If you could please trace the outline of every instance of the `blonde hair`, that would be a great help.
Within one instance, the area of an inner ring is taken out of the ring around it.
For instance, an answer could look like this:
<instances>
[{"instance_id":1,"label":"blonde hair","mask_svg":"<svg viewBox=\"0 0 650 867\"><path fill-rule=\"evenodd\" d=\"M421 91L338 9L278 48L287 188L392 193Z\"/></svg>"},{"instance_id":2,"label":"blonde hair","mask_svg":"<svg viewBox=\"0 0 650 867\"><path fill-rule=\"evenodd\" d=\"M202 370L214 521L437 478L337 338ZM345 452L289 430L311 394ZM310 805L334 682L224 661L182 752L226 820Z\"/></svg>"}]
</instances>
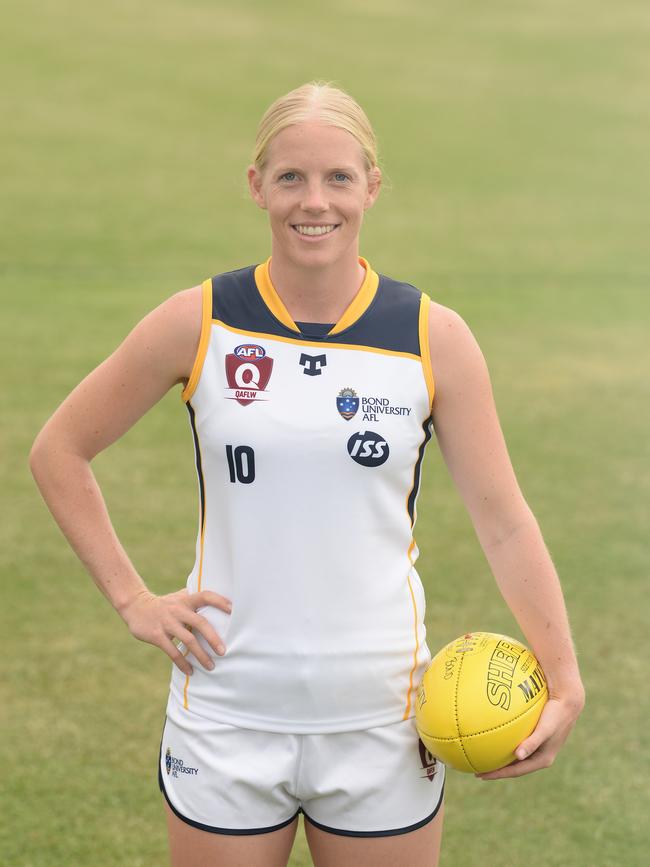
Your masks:
<instances>
[{"instance_id":1,"label":"blonde hair","mask_svg":"<svg viewBox=\"0 0 650 867\"><path fill-rule=\"evenodd\" d=\"M373 129L363 109L348 93L326 82L314 81L297 88L274 101L264 114L258 127L253 158L254 165L261 173L264 169L267 159L268 147L276 135L285 128L305 121L316 119L349 132L360 143L367 172L378 165L377 142Z\"/></svg>"}]
</instances>

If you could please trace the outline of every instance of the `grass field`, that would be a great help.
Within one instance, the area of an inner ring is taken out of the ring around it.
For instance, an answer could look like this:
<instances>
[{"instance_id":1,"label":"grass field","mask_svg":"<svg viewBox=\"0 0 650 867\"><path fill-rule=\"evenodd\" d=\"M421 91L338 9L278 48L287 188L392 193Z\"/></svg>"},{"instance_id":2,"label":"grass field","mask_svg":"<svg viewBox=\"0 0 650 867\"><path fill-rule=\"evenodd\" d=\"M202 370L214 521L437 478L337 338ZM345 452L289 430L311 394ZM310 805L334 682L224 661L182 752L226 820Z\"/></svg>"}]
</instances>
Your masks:
<instances>
[{"instance_id":1,"label":"grass field","mask_svg":"<svg viewBox=\"0 0 650 867\"><path fill-rule=\"evenodd\" d=\"M635 867L647 858L647 618L649 465L650 175L650 8L645 0L570 0L433 3L422 0L332 0L328 5L197 0L109 0L99 6L72 0L7 0L2 20L2 237L3 517L0 523L3 633L7 644L1 706L3 824L0 833L0 864L10 867L158 867L167 863L165 830L154 771L170 670L162 653L134 641L66 547L27 473L27 453L38 428L75 383L109 353L142 314L173 292L223 270L261 260L269 251L264 216L247 200L243 180L258 118L272 98L311 78L334 79L360 99L375 124L390 185L367 220L362 250L377 270L414 283L467 318L485 352L513 462L562 577L589 698L585 713L554 769L515 782L492 784L449 774L443 867ZM192 563L196 525L196 484L186 414L174 392L95 464L117 527L143 577L157 593L180 588ZM418 509L419 569L427 590L429 642L433 650L468 628L519 633L497 591L467 518L432 442ZM301 832L291 867L311 864Z\"/></svg>"}]
</instances>

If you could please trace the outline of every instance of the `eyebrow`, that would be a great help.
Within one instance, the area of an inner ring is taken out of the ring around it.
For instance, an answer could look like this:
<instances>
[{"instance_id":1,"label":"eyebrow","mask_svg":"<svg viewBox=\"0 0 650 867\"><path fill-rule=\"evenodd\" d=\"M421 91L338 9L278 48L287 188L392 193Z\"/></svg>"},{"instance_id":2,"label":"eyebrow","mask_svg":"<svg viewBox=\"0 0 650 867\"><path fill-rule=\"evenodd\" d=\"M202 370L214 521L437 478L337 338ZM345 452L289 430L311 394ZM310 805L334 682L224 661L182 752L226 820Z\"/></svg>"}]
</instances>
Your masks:
<instances>
[{"instance_id":1,"label":"eyebrow","mask_svg":"<svg viewBox=\"0 0 650 867\"><path fill-rule=\"evenodd\" d=\"M357 169L351 166L338 165L336 166L328 167L325 171L325 173L331 173L342 172L357 176L359 173ZM304 171L304 169L299 168L294 165L289 165L285 166L280 166L275 170L279 175L287 172L294 172L298 173Z\"/></svg>"}]
</instances>

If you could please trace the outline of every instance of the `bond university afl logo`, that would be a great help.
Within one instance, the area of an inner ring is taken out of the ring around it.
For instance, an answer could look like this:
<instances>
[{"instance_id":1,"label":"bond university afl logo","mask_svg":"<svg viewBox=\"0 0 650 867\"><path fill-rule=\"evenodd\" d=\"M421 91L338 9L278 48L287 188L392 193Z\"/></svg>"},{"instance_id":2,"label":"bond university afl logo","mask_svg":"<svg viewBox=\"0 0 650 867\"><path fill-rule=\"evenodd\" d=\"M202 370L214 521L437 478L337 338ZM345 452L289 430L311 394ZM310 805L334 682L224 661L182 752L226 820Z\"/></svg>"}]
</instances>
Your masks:
<instances>
[{"instance_id":1,"label":"bond university afl logo","mask_svg":"<svg viewBox=\"0 0 650 867\"><path fill-rule=\"evenodd\" d=\"M264 348L256 344L242 344L235 347L232 353L225 355L225 365L228 387L226 397L230 399L234 399L244 406L249 404L256 400L265 400L264 392L271 376L274 361L266 353Z\"/></svg>"},{"instance_id":2,"label":"bond university afl logo","mask_svg":"<svg viewBox=\"0 0 650 867\"><path fill-rule=\"evenodd\" d=\"M349 439L347 445L347 449L350 456L354 461L363 466L372 467L376 467L385 463L389 456L389 446L385 439L379 434L375 432L366 430L355 433Z\"/></svg>"},{"instance_id":3,"label":"bond university afl logo","mask_svg":"<svg viewBox=\"0 0 650 867\"><path fill-rule=\"evenodd\" d=\"M336 400L337 409L340 414L346 421L352 419L358 410L359 404L359 399L356 395L356 392L350 388L343 388L339 393Z\"/></svg>"},{"instance_id":4,"label":"bond university afl logo","mask_svg":"<svg viewBox=\"0 0 650 867\"><path fill-rule=\"evenodd\" d=\"M171 748L168 746L165 756L165 764L167 775L174 777L179 777L180 774L184 774L192 776L198 775L199 769L195 767L190 767L185 765L183 760L172 755Z\"/></svg>"},{"instance_id":5,"label":"bond university afl logo","mask_svg":"<svg viewBox=\"0 0 650 867\"><path fill-rule=\"evenodd\" d=\"M336 401L337 409L344 420L351 420L360 408L362 416L361 421L366 422L379 422L383 420L380 416L398 416L409 417L412 412L412 407L396 405L386 397L373 395L359 397L354 389L346 387L339 392Z\"/></svg>"}]
</instances>

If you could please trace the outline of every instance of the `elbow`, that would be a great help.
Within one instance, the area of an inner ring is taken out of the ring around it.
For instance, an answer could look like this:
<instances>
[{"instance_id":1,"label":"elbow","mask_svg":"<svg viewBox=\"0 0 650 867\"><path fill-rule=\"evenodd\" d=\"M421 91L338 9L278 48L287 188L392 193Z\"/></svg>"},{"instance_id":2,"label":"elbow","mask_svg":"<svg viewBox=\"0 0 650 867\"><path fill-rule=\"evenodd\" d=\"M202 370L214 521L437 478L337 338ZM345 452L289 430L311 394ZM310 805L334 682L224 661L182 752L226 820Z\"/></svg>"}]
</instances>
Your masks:
<instances>
[{"instance_id":1,"label":"elbow","mask_svg":"<svg viewBox=\"0 0 650 867\"><path fill-rule=\"evenodd\" d=\"M29 454L29 468L38 486L42 488L42 483L62 456L63 451L60 437L57 437L51 425L47 423L36 436Z\"/></svg>"},{"instance_id":2,"label":"elbow","mask_svg":"<svg viewBox=\"0 0 650 867\"><path fill-rule=\"evenodd\" d=\"M496 510L485 520L475 525L479 539L484 550L498 548L518 534L524 529L531 528L539 528L536 518L523 498L516 509L500 512Z\"/></svg>"},{"instance_id":3,"label":"elbow","mask_svg":"<svg viewBox=\"0 0 650 867\"><path fill-rule=\"evenodd\" d=\"M48 462L48 456L47 437L44 428L37 436L30 451L28 461L30 470L37 484Z\"/></svg>"}]
</instances>

